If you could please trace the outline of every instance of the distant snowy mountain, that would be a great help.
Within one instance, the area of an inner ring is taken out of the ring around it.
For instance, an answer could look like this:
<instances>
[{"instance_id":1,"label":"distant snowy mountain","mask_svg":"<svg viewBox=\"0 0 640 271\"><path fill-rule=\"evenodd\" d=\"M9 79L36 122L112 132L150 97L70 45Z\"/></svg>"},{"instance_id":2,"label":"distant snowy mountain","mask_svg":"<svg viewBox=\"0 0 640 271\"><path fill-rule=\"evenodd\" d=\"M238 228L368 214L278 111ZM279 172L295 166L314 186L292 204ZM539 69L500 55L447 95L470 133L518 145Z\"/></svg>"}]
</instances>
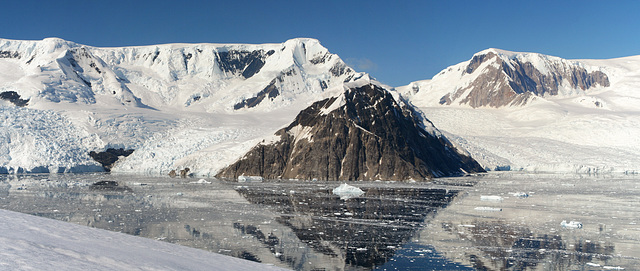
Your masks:
<instances>
[{"instance_id":1,"label":"distant snowy mountain","mask_svg":"<svg viewBox=\"0 0 640 271\"><path fill-rule=\"evenodd\" d=\"M160 173L179 166L175 163L191 154L228 140L241 141L259 138L285 124L300 110L326 90L365 76L352 70L336 55L332 54L315 39L293 39L280 44L249 45L245 44L183 44L114 48L97 48L49 37L41 41L21 41L0 39L0 102L4 107L3 129L0 133L0 145L9 147L0 151L0 172L68 172L100 166L89 158L88 152L103 150L110 147L140 149L131 159L137 164L114 165L114 171L153 172ZM27 122L20 122L19 118L28 119L30 115L41 116ZM23 139L26 134L34 134L34 140ZM58 138L57 134L73 135ZM147 162L138 163L142 157ZM227 155L239 155L223 151Z\"/></svg>"},{"instance_id":2,"label":"distant snowy mountain","mask_svg":"<svg viewBox=\"0 0 640 271\"><path fill-rule=\"evenodd\" d=\"M430 80L419 81L397 88L412 104L420 108L431 121L452 140L461 145L487 169L576 172L639 172L640 150L640 138L636 136L640 131L640 109L637 105L640 101L640 60L638 56L606 60L569 60L533 53L518 53L495 49L489 49L476 54L469 60L445 69Z\"/></svg>"},{"instance_id":3,"label":"distant snowy mountain","mask_svg":"<svg viewBox=\"0 0 640 271\"><path fill-rule=\"evenodd\" d=\"M59 102L65 101L95 104L116 102L124 105L141 107L148 106L153 108L171 106L180 108L197 107L202 111L230 111L256 107L265 110L286 106L301 96L320 92L329 87L362 76L351 69L337 56L328 52L316 39L293 39L281 44L248 45L244 44L172 44L151 46L113 48L99 48L82 45L55 38L49 38L41 41L17 41L0 39L0 56L3 75L0 88L2 92L13 91L34 105L42 101Z\"/></svg>"},{"instance_id":4,"label":"distant snowy mountain","mask_svg":"<svg viewBox=\"0 0 640 271\"><path fill-rule=\"evenodd\" d=\"M474 108L481 107L500 107L512 105L523 105L536 97L564 96L583 93L588 90L610 87L609 77L597 67L588 66L583 63L535 53L518 53L495 49L488 49L474 55L471 60L449 67L441 72L430 81L414 82L410 86L414 99L432 104L437 100L438 104L455 105L467 105Z\"/></svg>"}]
</instances>

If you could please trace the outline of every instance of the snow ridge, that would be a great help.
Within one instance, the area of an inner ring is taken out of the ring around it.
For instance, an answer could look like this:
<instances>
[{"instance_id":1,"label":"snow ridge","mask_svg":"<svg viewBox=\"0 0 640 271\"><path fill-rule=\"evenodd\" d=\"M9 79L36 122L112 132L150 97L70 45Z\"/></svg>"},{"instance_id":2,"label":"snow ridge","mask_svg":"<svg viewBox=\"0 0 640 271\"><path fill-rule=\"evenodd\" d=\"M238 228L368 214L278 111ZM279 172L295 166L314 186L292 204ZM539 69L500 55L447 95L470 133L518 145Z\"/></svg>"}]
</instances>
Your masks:
<instances>
[{"instance_id":1,"label":"snow ridge","mask_svg":"<svg viewBox=\"0 0 640 271\"><path fill-rule=\"evenodd\" d=\"M39 41L23 41L0 39L0 93L15 93L20 100L27 101L27 109L21 110L5 100L0 100L5 115L20 115L20 120L7 116L5 124L8 128L2 131L2 145L7 146L0 155L0 173L92 171L96 164L85 154L91 151L100 151L110 147L138 149L131 157L114 166L113 171L164 174L173 169L188 167L203 174L213 173L247 149L252 144L286 124L303 108L325 93L364 76L350 68L336 55L332 54L315 39L299 38L276 44L167 44L147 46L109 48L92 47L55 38L49 38ZM34 114L34 121L22 126L13 122L28 120ZM35 137L35 143L25 138Z\"/></svg>"}]
</instances>

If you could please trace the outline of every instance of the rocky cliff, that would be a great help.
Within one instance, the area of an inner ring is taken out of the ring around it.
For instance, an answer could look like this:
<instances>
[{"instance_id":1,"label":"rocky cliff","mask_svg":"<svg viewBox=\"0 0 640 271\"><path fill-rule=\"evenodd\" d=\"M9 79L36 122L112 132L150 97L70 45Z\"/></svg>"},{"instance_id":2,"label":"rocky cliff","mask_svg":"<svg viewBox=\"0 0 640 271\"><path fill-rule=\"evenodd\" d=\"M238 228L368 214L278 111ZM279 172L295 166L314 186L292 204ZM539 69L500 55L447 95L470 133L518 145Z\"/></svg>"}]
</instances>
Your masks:
<instances>
[{"instance_id":1,"label":"rocky cliff","mask_svg":"<svg viewBox=\"0 0 640 271\"><path fill-rule=\"evenodd\" d=\"M425 180L433 177L461 175L467 172L479 172L483 170L475 160L458 152L433 126L425 128L419 114L399 98L395 99L392 94L376 84L366 84L358 87L347 88L342 94L316 102L301 112L291 124L275 133L279 138L273 142L264 142L256 146L238 161L219 172L218 177L234 178L245 175L257 175L272 179L282 178L290 179L349 180Z\"/></svg>"}]
</instances>

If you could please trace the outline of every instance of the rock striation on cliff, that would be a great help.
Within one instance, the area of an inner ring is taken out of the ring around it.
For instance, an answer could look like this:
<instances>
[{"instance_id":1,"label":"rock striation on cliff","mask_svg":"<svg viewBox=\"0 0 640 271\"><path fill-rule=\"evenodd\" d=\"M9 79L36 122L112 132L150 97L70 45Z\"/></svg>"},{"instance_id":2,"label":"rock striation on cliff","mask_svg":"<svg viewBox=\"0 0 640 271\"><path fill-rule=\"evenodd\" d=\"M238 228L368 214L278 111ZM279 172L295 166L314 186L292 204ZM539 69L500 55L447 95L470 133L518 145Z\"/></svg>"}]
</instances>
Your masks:
<instances>
[{"instance_id":1,"label":"rock striation on cliff","mask_svg":"<svg viewBox=\"0 0 640 271\"><path fill-rule=\"evenodd\" d=\"M483 172L482 168L475 160L461 153L433 127L424 127L421 115L401 99L378 85L371 83L345 89L343 93L314 103L299 113L291 124L276 132L277 140L258 144L240 159L219 172L217 177L236 179L240 176L262 176L269 179L314 179L335 181L372 180L424 180L436 177L461 175L473 172Z\"/></svg>"}]
</instances>

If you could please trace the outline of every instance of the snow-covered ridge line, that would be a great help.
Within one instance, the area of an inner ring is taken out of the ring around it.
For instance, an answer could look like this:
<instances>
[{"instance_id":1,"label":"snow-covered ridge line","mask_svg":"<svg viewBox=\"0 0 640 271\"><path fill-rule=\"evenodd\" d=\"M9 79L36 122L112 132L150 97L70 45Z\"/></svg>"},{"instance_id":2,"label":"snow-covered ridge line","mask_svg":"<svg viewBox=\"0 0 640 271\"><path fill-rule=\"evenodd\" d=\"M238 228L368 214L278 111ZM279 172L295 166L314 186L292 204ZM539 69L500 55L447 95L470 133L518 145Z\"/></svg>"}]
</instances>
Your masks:
<instances>
[{"instance_id":1,"label":"snow-covered ridge line","mask_svg":"<svg viewBox=\"0 0 640 271\"><path fill-rule=\"evenodd\" d=\"M610 86L609 71L605 67L588 65L580 61L564 59L557 57L534 53L520 53L491 48L474 54L470 60L449 67L427 81L416 81L407 86L397 88L418 103L433 105L442 104L476 108L481 107L492 107L521 106L532 102L541 98L577 96L587 91L599 90Z\"/></svg>"},{"instance_id":2,"label":"snow-covered ridge line","mask_svg":"<svg viewBox=\"0 0 640 271\"><path fill-rule=\"evenodd\" d=\"M50 114L65 117L69 123L50 121L29 124L30 130L39 131L41 150L35 150L36 146L19 140L26 132L17 128L14 123L8 124L12 133L2 133L4 144L10 148L0 154L0 172L63 172L87 170L95 164L88 156L89 151L98 151L113 147L140 150L124 161L113 166L115 171L158 173L163 174L173 169L188 167L202 174L213 173L244 150L245 146L280 128L308 104L337 89L342 89L344 84L367 76L350 68L336 55L331 53L315 39L305 38L292 39L282 43L252 44L181 43L130 47L92 47L56 38L48 38L41 41L21 41L0 39L0 94L11 97L10 101L0 100L0 105L13 108L15 103L26 106L27 110L15 111L38 116ZM89 145L86 140L52 136L49 131L76 129L69 134L81 134L95 137L95 141ZM26 159L37 153L38 158Z\"/></svg>"}]
</instances>

